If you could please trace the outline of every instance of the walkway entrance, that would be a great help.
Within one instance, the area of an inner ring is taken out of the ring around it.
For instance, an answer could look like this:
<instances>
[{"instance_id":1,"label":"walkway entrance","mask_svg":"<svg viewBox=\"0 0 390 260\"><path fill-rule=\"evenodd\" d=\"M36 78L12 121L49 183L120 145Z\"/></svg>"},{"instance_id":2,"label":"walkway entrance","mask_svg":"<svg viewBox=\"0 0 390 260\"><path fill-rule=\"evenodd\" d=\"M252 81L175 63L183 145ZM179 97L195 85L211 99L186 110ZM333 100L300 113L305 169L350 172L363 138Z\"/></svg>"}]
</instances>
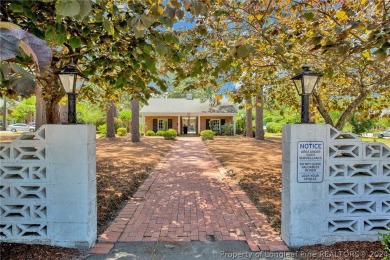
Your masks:
<instances>
[{"instance_id":1,"label":"walkway entrance","mask_svg":"<svg viewBox=\"0 0 390 260\"><path fill-rule=\"evenodd\" d=\"M182 134L197 134L198 132L198 117L194 117L196 116L192 117L181 117Z\"/></svg>"},{"instance_id":2,"label":"walkway entrance","mask_svg":"<svg viewBox=\"0 0 390 260\"><path fill-rule=\"evenodd\" d=\"M148 178L123 209L108 229L99 238L99 243L91 249L91 253L107 253L113 248L115 243L120 242L126 243L140 241L180 242L201 241L223 241L227 240L246 241L251 251L284 251L288 250L281 238L271 227L263 214L259 212L239 186L224 175L225 170L219 162L211 156L209 151L198 137L194 138L179 138L172 149L155 168Z\"/></svg>"}]
</instances>

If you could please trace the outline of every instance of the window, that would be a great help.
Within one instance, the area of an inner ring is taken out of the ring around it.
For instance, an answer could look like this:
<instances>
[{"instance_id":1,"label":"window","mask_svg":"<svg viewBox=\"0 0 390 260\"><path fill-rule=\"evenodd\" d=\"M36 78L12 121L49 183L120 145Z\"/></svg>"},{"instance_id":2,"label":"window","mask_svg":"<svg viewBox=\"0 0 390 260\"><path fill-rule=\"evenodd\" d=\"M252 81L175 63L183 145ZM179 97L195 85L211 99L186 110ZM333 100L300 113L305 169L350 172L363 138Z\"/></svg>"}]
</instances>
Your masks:
<instances>
[{"instance_id":1,"label":"window","mask_svg":"<svg viewBox=\"0 0 390 260\"><path fill-rule=\"evenodd\" d=\"M220 119L212 119L211 118L210 123L211 130L220 132L221 128L220 125L221 127L220 121L221 123Z\"/></svg>"},{"instance_id":2,"label":"window","mask_svg":"<svg viewBox=\"0 0 390 260\"><path fill-rule=\"evenodd\" d=\"M167 130L168 123L167 119L158 119L158 130L163 130L163 131Z\"/></svg>"}]
</instances>

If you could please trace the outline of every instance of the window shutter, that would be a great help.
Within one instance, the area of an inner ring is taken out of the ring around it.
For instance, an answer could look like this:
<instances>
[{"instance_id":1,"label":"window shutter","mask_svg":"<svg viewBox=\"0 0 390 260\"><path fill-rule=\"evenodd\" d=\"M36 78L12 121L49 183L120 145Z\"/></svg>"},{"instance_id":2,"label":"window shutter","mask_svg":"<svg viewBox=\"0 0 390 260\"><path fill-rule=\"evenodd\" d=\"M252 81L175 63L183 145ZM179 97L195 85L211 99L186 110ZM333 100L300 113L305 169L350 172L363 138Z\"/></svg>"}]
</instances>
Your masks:
<instances>
[{"instance_id":1,"label":"window shutter","mask_svg":"<svg viewBox=\"0 0 390 260\"><path fill-rule=\"evenodd\" d=\"M210 130L210 119L206 119L206 130Z\"/></svg>"},{"instance_id":2,"label":"window shutter","mask_svg":"<svg viewBox=\"0 0 390 260\"><path fill-rule=\"evenodd\" d=\"M224 125L225 125L225 119L221 119L221 126Z\"/></svg>"},{"instance_id":3,"label":"window shutter","mask_svg":"<svg viewBox=\"0 0 390 260\"><path fill-rule=\"evenodd\" d=\"M172 129L172 119L168 119L168 129Z\"/></svg>"},{"instance_id":4,"label":"window shutter","mask_svg":"<svg viewBox=\"0 0 390 260\"><path fill-rule=\"evenodd\" d=\"M153 131L156 132L158 131L158 120L157 119L153 119Z\"/></svg>"}]
</instances>

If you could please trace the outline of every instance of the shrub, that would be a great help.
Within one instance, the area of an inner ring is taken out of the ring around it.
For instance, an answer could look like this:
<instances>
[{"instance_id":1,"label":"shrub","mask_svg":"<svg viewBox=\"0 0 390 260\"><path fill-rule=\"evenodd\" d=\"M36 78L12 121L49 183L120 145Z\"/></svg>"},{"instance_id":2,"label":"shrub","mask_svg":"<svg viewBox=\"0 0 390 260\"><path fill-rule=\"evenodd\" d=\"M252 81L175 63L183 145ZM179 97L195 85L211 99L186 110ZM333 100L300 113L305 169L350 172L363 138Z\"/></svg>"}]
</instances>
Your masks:
<instances>
[{"instance_id":1,"label":"shrub","mask_svg":"<svg viewBox=\"0 0 390 260\"><path fill-rule=\"evenodd\" d=\"M154 131L150 130L146 132L146 136L155 136L156 135Z\"/></svg>"},{"instance_id":2,"label":"shrub","mask_svg":"<svg viewBox=\"0 0 390 260\"><path fill-rule=\"evenodd\" d=\"M234 133L234 128L233 124L226 124L221 126L222 133L223 135L227 135L232 136Z\"/></svg>"},{"instance_id":3,"label":"shrub","mask_svg":"<svg viewBox=\"0 0 390 260\"><path fill-rule=\"evenodd\" d=\"M105 124L103 124L99 126L98 127L97 129L100 134L100 135L105 136L107 135L107 125Z\"/></svg>"},{"instance_id":4,"label":"shrub","mask_svg":"<svg viewBox=\"0 0 390 260\"><path fill-rule=\"evenodd\" d=\"M126 128L118 128L117 133L118 136L126 136L127 132Z\"/></svg>"},{"instance_id":5,"label":"shrub","mask_svg":"<svg viewBox=\"0 0 390 260\"><path fill-rule=\"evenodd\" d=\"M177 131L173 129L168 129L168 130L164 132L163 137L164 135L164 139L168 140L172 140L176 138L177 134Z\"/></svg>"},{"instance_id":6,"label":"shrub","mask_svg":"<svg viewBox=\"0 0 390 260\"><path fill-rule=\"evenodd\" d=\"M202 141L211 140L215 139L214 138L214 132L211 130L205 130L201 131L201 135L200 133Z\"/></svg>"},{"instance_id":7,"label":"shrub","mask_svg":"<svg viewBox=\"0 0 390 260\"><path fill-rule=\"evenodd\" d=\"M279 123L272 122L268 122L266 125L266 128L267 132L272 133L278 133L282 132L283 125Z\"/></svg>"},{"instance_id":8,"label":"shrub","mask_svg":"<svg viewBox=\"0 0 390 260\"><path fill-rule=\"evenodd\" d=\"M390 228L387 228L387 230L389 233L379 233L379 234L382 238L381 242L385 249L387 253L387 256L385 256L384 260L390 260L390 232Z\"/></svg>"},{"instance_id":9,"label":"shrub","mask_svg":"<svg viewBox=\"0 0 390 260\"><path fill-rule=\"evenodd\" d=\"M165 131L161 130L158 130L156 134L154 135L160 136L164 136Z\"/></svg>"}]
</instances>

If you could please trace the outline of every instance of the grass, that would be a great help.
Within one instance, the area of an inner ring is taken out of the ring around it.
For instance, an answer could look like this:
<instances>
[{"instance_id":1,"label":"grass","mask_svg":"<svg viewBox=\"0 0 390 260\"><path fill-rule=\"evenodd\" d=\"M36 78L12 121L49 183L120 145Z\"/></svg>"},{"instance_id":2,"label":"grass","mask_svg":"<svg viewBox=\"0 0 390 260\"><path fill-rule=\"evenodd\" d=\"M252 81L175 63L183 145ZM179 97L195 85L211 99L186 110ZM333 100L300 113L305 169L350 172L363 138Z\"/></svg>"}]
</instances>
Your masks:
<instances>
[{"instance_id":1,"label":"grass","mask_svg":"<svg viewBox=\"0 0 390 260\"><path fill-rule=\"evenodd\" d=\"M273 133L265 132L265 137L268 138L282 138L282 133Z\"/></svg>"},{"instance_id":2,"label":"grass","mask_svg":"<svg viewBox=\"0 0 390 260\"><path fill-rule=\"evenodd\" d=\"M365 142L380 142L385 144L390 147L390 139L380 138L370 138L362 137L361 140Z\"/></svg>"}]
</instances>

